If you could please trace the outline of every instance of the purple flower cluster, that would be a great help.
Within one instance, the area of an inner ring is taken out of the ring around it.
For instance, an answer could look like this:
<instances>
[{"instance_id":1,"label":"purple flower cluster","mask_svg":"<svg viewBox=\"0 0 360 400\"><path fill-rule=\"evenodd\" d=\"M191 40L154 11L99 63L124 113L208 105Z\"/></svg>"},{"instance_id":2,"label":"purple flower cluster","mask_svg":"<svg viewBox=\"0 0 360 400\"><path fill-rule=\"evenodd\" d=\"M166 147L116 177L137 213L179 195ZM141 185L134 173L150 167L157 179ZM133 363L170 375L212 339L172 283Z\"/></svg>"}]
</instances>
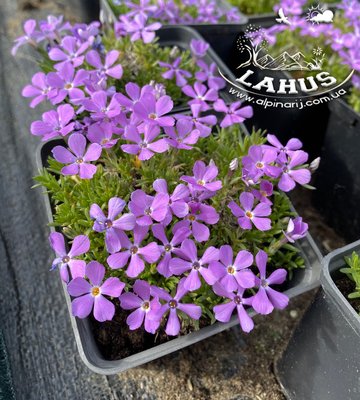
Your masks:
<instances>
[{"instance_id":1,"label":"purple flower cluster","mask_svg":"<svg viewBox=\"0 0 360 400\"><path fill-rule=\"evenodd\" d=\"M56 232L50 235L50 243L56 254L51 269L58 269L72 299L72 314L83 319L92 313L98 321L112 320L115 312L114 302L119 300L122 309L131 310L126 322L131 330L143 327L147 332L155 333L167 318L165 330L168 335L179 335L183 318L199 320L203 311L196 297L198 289L210 290L219 298L213 311L217 321L227 322L236 308L243 331L248 332L254 327L247 310L249 306L261 314L268 314L275 308L283 309L287 304L288 298L271 287L284 282L287 272L281 268L266 274L268 254L259 249L255 257L241 246L235 255L230 242L218 247L211 245L214 228L224 213L234 228L237 221L241 229L271 230L272 219L272 197L276 188L288 193L297 184L309 184L311 173L306 164L308 157L298 140L292 138L284 147L274 135L267 135L269 144L252 146L241 161L241 172L237 180L247 190L225 198L220 208L217 199L222 195L221 191L228 183L214 161L196 160L191 171L170 182L160 177L148 185L130 184L128 201L115 196L90 205L85 217L91 219L92 233L74 237L69 251L66 247L64 235ZM141 174L140 165L160 153L191 151L199 141L211 135L212 127L217 124L224 129L252 117L252 108L237 102L228 105L218 96L225 83L216 73L216 64L208 64L203 60L209 45L199 39L190 43L193 61L199 67L194 76L186 69L181 56L159 64L164 80L172 80L189 98L190 111L186 114L171 114L174 107L173 99L166 94L166 86L153 81L141 87L133 82L128 82L123 93L115 91L114 80L122 79L124 73L119 51L103 48L98 23L72 25L50 16L47 21L25 23L25 36L16 40L14 51L25 42L37 47L43 41L48 42L48 55L54 66L52 72L35 74L30 85L24 88L23 95L32 99L30 105L34 107L45 100L54 107L31 125L31 133L45 141L54 138L62 138L67 146L57 145L52 150L53 159L62 164L61 174L91 180L98 170L103 171L107 158L114 155L114 149L123 154L122 162L135 166L137 174ZM157 8L147 0L143 0L138 4L126 2L131 12L122 16L116 26L117 36L129 36L131 41L151 42L160 25L154 18L177 20L180 16L174 3L160 3ZM299 217L288 221L282 235L281 244L298 240L306 235L308 225ZM205 0L198 3L186 0L184 6L198 6L200 21L219 17L215 3ZM96 246L99 242L103 243L98 258ZM223 114L219 121L212 111ZM157 285L152 284L154 275L158 277ZM240 204L233 200L239 194ZM180 18L189 19L183 13Z\"/></svg>"},{"instance_id":2,"label":"purple flower cluster","mask_svg":"<svg viewBox=\"0 0 360 400\"><path fill-rule=\"evenodd\" d=\"M164 23L169 24L182 24L205 23L215 24L223 20L229 22L235 22L240 20L240 15L236 7L225 9L219 5L215 0L202 0L199 2L192 0L186 0L180 4L172 0L169 1L159 0L155 4L149 0L142 0L139 2L113 0L114 5L125 4L129 10L125 15L121 15L119 19L121 23L117 23L116 28L119 32L123 28L122 24L128 25L127 19L130 19L130 26L135 25L134 19L140 16ZM197 12L195 18L190 11L196 7Z\"/></svg>"}]
</instances>

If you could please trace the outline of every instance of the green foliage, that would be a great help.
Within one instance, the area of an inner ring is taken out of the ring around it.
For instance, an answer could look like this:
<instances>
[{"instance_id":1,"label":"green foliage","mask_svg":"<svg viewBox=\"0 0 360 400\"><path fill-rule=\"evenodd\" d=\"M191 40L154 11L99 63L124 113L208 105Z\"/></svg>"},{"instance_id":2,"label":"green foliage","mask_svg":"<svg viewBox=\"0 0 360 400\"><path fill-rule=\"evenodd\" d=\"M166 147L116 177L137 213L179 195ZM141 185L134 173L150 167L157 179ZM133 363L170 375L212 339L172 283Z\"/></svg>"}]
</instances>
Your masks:
<instances>
[{"instance_id":1,"label":"green foliage","mask_svg":"<svg viewBox=\"0 0 360 400\"><path fill-rule=\"evenodd\" d=\"M243 248L255 253L261 248L269 253L270 270L281 267L286 268L289 272L304 265L298 249L289 245L284 245L283 232L286 228L289 217L293 216L289 200L283 193L275 192L273 197L272 228L267 232L241 229L227 205L232 199L238 202L239 194L247 188L241 178L241 167L234 171L230 171L229 164L235 157L241 159L247 152L251 145L264 143L264 138L260 131L254 132L249 136L245 135L239 124L225 129L216 128L210 137L200 139L193 151L172 149L165 153L156 155L148 161L140 162L135 156L124 153L120 148L122 143L121 139L114 148L104 151L99 163L97 172L92 180L83 180L73 176L64 176L60 174L61 165L49 156L47 167L34 179L48 191L54 210L54 226L59 227L70 240L80 234L87 234L91 242L91 248L84 260L96 260L107 266L107 253L105 247L103 234L92 231L93 223L89 215L90 206L95 202L106 212L108 200L112 197L117 196L127 201L134 190L141 189L150 194L155 194L152 185L154 180L160 178L167 179L170 193L179 182L182 175L192 175L192 167L196 160L200 159L208 163L213 159L219 170L219 178L223 183L223 187L209 202L220 213L220 219L217 224L209 227L211 233L208 242L197 245L200 255L211 245L218 247L225 244L231 244L235 254ZM212 309L220 300L205 283L199 290L188 294L188 300L200 305L208 318L213 322ZM149 265L139 278L174 292L180 277L165 278L158 273L155 265ZM107 267L107 276L116 276L128 284L132 281L127 278L123 269L113 270ZM154 240L149 234L143 243L144 245ZM171 237L172 223L167 229L167 236Z\"/></svg>"},{"instance_id":2,"label":"green foliage","mask_svg":"<svg viewBox=\"0 0 360 400\"><path fill-rule=\"evenodd\" d=\"M230 4L238 8L243 13L247 15L261 14L268 13L272 13L275 5L279 4L281 2L278 0L228 0ZM326 3L335 3L339 2L339 0L327 0ZM307 4L309 7L314 3L312 0L309 0Z\"/></svg>"},{"instance_id":3,"label":"green foliage","mask_svg":"<svg viewBox=\"0 0 360 400\"><path fill-rule=\"evenodd\" d=\"M341 272L346 274L355 284L355 291L349 294L348 297L350 299L360 298L360 259L359 255L355 252L353 252L351 256L352 257L345 257L345 261L348 266L348 267L340 269Z\"/></svg>"}]
</instances>

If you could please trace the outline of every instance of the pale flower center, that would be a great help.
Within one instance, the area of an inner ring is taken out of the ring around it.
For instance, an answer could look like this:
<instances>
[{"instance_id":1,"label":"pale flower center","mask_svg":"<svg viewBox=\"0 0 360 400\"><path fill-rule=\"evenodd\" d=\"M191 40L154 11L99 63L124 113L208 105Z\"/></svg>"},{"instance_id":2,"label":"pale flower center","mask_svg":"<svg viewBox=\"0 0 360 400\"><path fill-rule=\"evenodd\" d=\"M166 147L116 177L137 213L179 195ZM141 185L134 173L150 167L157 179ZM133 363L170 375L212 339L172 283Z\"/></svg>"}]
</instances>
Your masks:
<instances>
[{"instance_id":1,"label":"pale flower center","mask_svg":"<svg viewBox=\"0 0 360 400\"><path fill-rule=\"evenodd\" d=\"M69 262L70 261L70 257L66 255L66 257L65 255L62 259L62 262L65 264Z\"/></svg>"},{"instance_id":2,"label":"pale flower center","mask_svg":"<svg viewBox=\"0 0 360 400\"><path fill-rule=\"evenodd\" d=\"M265 288L268 287L268 283L266 279L261 279L261 286Z\"/></svg>"},{"instance_id":3,"label":"pale flower center","mask_svg":"<svg viewBox=\"0 0 360 400\"><path fill-rule=\"evenodd\" d=\"M264 163L260 161L259 160L256 164L256 168L260 169L264 168Z\"/></svg>"},{"instance_id":4,"label":"pale flower center","mask_svg":"<svg viewBox=\"0 0 360 400\"><path fill-rule=\"evenodd\" d=\"M200 178L197 182L197 184L201 185L202 186L206 185L205 184L205 181L201 179Z\"/></svg>"},{"instance_id":5,"label":"pale flower center","mask_svg":"<svg viewBox=\"0 0 360 400\"><path fill-rule=\"evenodd\" d=\"M83 163L84 161L85 160L81 157L80 157L76 159L76 163L79 164Z\"/></svg>"},{"instance_id":6,"label":"pale flower center","mask_svg":"<svg viewBox=\"0 0 360 400\"><path fill-rule=\"evenodd\" d=\"M231 265L227 267L227 273L231 275L234 275L235 273L235 268Z\"/></svg>"},{"instance_id":7,"label":"pale flower center","mask_svg":"<svg viewBox=\"0 0 360 400\"><path fill-rule=\"evenodd\" d=\"M141 308L145 311L149 311L150 307L150 302L148 301L144 301L142 304Z\"/></svg>"},{"instance_id":8,"label":"pale flower center","mask_svg":"<svg viewBox=\"0 0 360 400\"><path fill-rule=\"evenodd\" d=\"M155 120L157 117L158 116L154 113L151 113L148 115L149 119Z\"/></svg>"},{"instance_id":9,"label":"pale flower center","mask_svg":"<svg viewBox=\"0 0 360 400\"><path fill-rule=\"evenodd\" d=\"M92 296L96 297L96 296L100 295L100 288L98 287L93 287L91 290L91 292Z\"/></svg>"},{"instance_id":10,"label":"pale flower center","mask_svg":"<svg viewBox=\"0 0 360 400\"><path fill-rule=\"evenodd\" d=\"M250 219L254 218L253 217L253 213L250 211L246 211L245 216L246 214L246 218L247 217Z\"/></svg>"},{"instance_id":11,"label":"pale flower center","mask_svg":"<svg viewBox=\"0 0 360 400\"><path fill-rule=\"evenodd\" d=\"M169 244L167 244L167 246L166 244L164 248L166 252L170 252L172 248L173 247Z\"/></svg>"}]
</instances>

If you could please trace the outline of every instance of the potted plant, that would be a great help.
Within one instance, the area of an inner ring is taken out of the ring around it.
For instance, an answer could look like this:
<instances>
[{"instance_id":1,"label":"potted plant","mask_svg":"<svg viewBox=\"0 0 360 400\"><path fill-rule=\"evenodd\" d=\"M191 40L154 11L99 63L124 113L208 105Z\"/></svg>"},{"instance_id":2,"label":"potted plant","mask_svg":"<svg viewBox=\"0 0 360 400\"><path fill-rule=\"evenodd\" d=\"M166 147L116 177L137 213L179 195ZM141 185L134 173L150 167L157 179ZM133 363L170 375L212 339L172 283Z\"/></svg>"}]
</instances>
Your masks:
<instances>
[{"instance_id":1,"label":"potted plant","mask_svg":"<svg viewBox=\"0 0 360 400\"><path fill-rule=\"evenodd\" d=\"M183 55L181 67L151 58L146 46L162 55L143 28L137 37L133 30L114 36L114 32L102 32L96 24L74 26L52 18L52 30L31 20L25 23L25 36L17 39L17 44L30 43L38 49L43 72L37 73L22 94L32 98L31 105L47 100L53 108L31 125L31 132L45 141L38 164L42 167L36 179L48 192L47 206L53 229L49 238L56 255L51 268L60 272L79 351L85 363L94 371L106 374L116 373L189 345L238 323L246 333L252 330L254 313L270 314L273 309L286 307L288 299L317 285L319 255L307 231L307 225L296 215L286 194L298 184L307 186L311 178L308 156L299 140L293 139L285 147L271 134L266 139L259 131L247 134L241 122L252 115L252 109L237 102L228 105L218 96L223 83L202 61L209 49L207 43L195 41ZM187 111L172 113L175 103L168 94L172 91L178 100L184 98L190 107ZM61 72L72 67L75 79L64 83ZM152 80L151 70L162 85L144 83L145 76ZM144 41L142 52L137 56L136 40ZM112 341L103 342L104 329ZM48 52L42 51L42 44L47 44ZM301 238L296 247L292 244Z\"/></svg>"},{"instance_id":2,"label":"potted plant","mask_svg":"<svg viewBox=\"0 0 360 400\"><path fill-rule=\"evenodd\" d=\"M327 255L323 260L323 268L321 278L321 290L298 326L287 348L277 364L276 374L289 399L345 399L353 400L358 399L360 390L359 377L360 360L354 348L359 341L360 336L359 297L359 277L360 265L359 260L360 240ZM301 374L302 379L298 379Z\"/></svg>"},{"instance_id":3,"label":"potted plant","mask_svg":"<svg viewBox=\"0 0 360 400\"><path fill-rule=\"evenodd\" d=\"M280 25L271 29L271 34L276 42L275 47L278 51L295 49L305 54L318 49L322 51L323 69L340 82L352 73L351 80L344 87L347 93L343 98L336 98L329 102L320 106L323 113L319 113L319 106L314 107L314 112L318 113L311 121L323 121L323 129L321 133L316 127L307 129L308 139L301 137L306 144L312 142L315 130L319 139L317 144L322 146L321 156L322 161L315 184L317 189L313 196L314 204L324 217L328 224L335 229L349 242L356 240L358 233L356 224L349 224L346 216L351 212L355 221L360 217L357 204L360 197L358 176L355 172L359 166L356 150L357 133L360 125L360 65L358 60L360 32L359 18L360 6L358 2L350 0L340 2L334 15L333 23L328 24L310 25L303 19L295 15L289 8L287 12L292 16L293 25L289 28ZM331 174L328 167L336 165ZM285 3L281 2L279 6L285 7ZM330 201L324 202L324 198Z\"/></svg>"},{"instance_id":4,"label":"potted plant","mask_svg":"<svg viewBox=\"0 0 360 400\"><path fill-rule=\"evenodd\" d=\"M230 5L225 1L204 0L198 4L191 0L181 2L176 0L167 2L154 0L145 2L138 1L130 2L122 2L118 0L100 0L100 20L110 25L112 25L131 16L135 12L141 11L148 15L151 20L160 22L164 24L176 25L183 24L195 27L220 23L239 24L245 23L247 19L240 11Z\"/></svg>"}]
</instances>

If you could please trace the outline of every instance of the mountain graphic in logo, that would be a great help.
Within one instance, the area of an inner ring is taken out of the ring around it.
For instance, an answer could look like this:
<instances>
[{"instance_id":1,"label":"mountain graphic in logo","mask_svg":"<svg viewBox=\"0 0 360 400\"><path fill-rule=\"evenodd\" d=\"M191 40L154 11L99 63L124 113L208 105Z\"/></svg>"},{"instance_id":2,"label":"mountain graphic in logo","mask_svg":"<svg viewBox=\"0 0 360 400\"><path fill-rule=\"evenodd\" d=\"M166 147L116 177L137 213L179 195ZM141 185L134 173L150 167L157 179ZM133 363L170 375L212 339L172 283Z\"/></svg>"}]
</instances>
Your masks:
<instances>
[{"instance_id":1,"label":"mountain graphic in logo","mask_svg":"<svg viewBox=\"0 0 360 400\"><path fill-rule=\"evenodd\" d=\"M252 64L260 69L289 71L304 70L312 71L321 70L325 57L325 55L321 48L313 49L313 57L309 61L301 52L297 52L294 54L290 54L286 50L275 58L268 53L266 44L266 40L263 36L263 31L259 28L254 28L252 27L237 39L237 46L240 52L241 53L246 56L246 61L242 62L237 68L242 68Z\"/></svg>"}]
</instances>

